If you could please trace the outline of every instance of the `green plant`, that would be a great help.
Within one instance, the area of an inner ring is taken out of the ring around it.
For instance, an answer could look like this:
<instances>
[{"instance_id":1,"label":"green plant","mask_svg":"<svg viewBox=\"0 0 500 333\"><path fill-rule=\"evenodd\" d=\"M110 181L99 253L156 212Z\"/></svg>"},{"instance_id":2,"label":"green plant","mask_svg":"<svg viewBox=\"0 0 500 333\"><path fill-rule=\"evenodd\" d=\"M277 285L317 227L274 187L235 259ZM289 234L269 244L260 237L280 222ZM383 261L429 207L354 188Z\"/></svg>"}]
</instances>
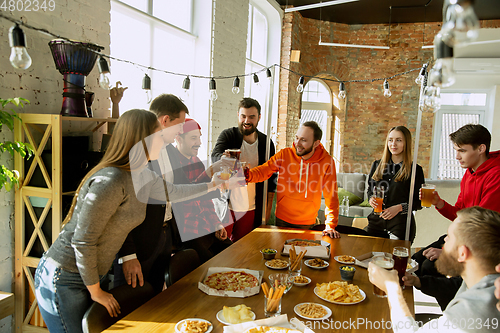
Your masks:
<instances>
[{"instance_id":1,"label":"green plant","mask_svg":"<svg viewBox=\"0 0 500 333\"><path fill-rule=\"evenodd\" d=\"M15 119L21 120L13 108L6 110L5 108L8 104L12 104L18 107L24 107L24 104L28 104L30 103L27 99L21 98L10 98L5 100L0 98L1 109L0 112L0 133L3 129L3 125L7 126L12 132L14 129L14 123ZM29 144L16 141L5 141L0 143L0 155L7 151L13 156L17 153L23 158L32 156L33 150L32 146ZM7 191L11 190L14 184L19 186L19 173L17 170L11 169L0 163L0 190L3 186Z\"/></svg>"}]
</instances>

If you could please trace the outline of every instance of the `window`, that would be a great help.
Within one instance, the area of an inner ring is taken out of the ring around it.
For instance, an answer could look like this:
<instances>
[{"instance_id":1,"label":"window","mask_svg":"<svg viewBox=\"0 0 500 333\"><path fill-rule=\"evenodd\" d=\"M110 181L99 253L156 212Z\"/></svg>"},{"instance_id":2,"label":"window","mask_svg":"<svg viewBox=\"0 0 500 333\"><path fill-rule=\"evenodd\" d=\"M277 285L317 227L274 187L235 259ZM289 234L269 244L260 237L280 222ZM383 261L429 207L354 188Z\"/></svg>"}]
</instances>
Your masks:
<instances>
[{"instance_id":1,"label":"window","mask_svg":"<svg viewBox=\"0 0 500 333\"><path fill-rule=\"evenodd\" d=\"M303 123L307 121L316 121L322 130L323 132L321 142L327 151L330 152L331 139L330 141L332 104L331 99L332 94L328 86L322 81L316 79L312 79L305 85L302 97L302 103L300 123Z\"/></svg>"},{"instance_id":2,"label":"window","mask_svg":"<svg viewBox=\"0 0 500 333\"><path fill-rule=\"evenodd\" d=\"M138 64L178 73L194 73L195 37L187 31L191 31L192 0L178 1L168 0L126 0L122 1L112 0L111 5L111 55L116 58L128 60ZM152 81L151 96L155 97L164 92L172 93L184 99L187 105L191 110L192 96L186 96L182 90L183 77L150 70L120 61L111 60L111 77L113 82L120 81L129 88L125 93L120 105L120 112L135 108L141 108L148 109L148 101L146 93L142 88L142 81L146 73L150 76Z\"/></svg>"},{"instance_id":3,"label":"window","mask_svg":"<svg viewBox=\"0 0 500 333\"><path fill-rule=\"evenodd\" d=\"M435 120L434 141L433 155L431 169L431 179L461 179L465 171L455 158L456 154L451 141L448 136L457 130L461 127L467 124L480 124L485 125L487 99L488 93L482 93L441 92L441 108L436 113Z\"/></svg>"}]
</instances>

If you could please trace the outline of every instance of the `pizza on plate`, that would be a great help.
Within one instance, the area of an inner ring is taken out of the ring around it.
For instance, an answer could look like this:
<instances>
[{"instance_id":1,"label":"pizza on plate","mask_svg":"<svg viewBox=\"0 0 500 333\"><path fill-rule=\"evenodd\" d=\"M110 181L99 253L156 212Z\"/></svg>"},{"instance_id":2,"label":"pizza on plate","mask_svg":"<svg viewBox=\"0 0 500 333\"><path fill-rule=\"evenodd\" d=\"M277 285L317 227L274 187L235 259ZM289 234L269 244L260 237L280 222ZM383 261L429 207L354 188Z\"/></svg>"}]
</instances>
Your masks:
<instances>
[{"instance_id":1,"label":"pizza on plate","mask_svg":"<svg viewBox=\"0 0 500 333\"><path fill-rule=\"evenodd\" d=\"M308 246L321 246L321 244L315 242L303 240L293 240L295 241L290 241L286 243L286 245L290 245L303 247Z\"/></svg>"},{"instance_id":2,"label":"pizza on plate","mask_svg":"<svg viewBox=\"0 0 500 333\"><path fill-rule=\"evenodd\" d=\"M250 288L258 286L258 279L254 275L241 271L230 271L226 272L215 273L210 275L204 280L204 284L211 288L218 290L233 291L238 291L242 290L246 288Z\"/></svg>"}]
</instances>

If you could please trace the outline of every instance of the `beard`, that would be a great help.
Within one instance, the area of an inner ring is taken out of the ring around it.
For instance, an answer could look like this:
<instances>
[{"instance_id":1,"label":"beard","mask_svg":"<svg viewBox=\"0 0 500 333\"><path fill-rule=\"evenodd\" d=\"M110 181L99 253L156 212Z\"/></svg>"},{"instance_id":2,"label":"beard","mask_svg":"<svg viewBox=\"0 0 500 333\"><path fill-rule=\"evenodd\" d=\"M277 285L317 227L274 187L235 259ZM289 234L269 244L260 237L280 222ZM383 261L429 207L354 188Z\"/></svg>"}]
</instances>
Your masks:
<instances>
[{"instance_id":1,"label":"beard","mask_svg":"<svg viewBox=\"0 0 500 333\"><path fill-rule=\"evenodd\" d=\"M313 147L312 145L309 149L305 149L304 147L304 150L300 153L299 154L297 147L296 148L296 154L299 156L303 156L309 154L311 151L312 153Z\"/></svg>"},{"instance_id":2,"label":"beard","mask_svg":"<svg viewBox=\"0 0 500 333\"><path fill-rule=\"evenodd\" d=\"M245 136L252 134L256 131L256 126L252 125L254 124L249 124L251 127L247 129L246 130L243 126L243 123L239 123L238 126L239 129L241 134Z\"/></svg>"},{"instance_id":3,"label":"beard","mask_svg":"<svg viewBox=\"0 0 500 333\"><path fill-rule=\"evenodd\" d=\"M441 274L449 276L460 276L464 270L464 264L457 261L457 257L455 257L451 254L447 252L443 249L441 254L435 263L437 269Z\"/></svg>"}]
</instances>

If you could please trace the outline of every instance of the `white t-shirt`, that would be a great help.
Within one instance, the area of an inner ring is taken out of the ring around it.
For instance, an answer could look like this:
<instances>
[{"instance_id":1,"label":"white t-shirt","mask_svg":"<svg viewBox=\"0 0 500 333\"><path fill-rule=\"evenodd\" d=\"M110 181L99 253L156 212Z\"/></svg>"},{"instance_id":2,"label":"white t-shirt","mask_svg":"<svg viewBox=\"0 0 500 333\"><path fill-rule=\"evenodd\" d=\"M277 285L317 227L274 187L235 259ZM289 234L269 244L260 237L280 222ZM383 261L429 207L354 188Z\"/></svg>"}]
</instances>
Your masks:
<instances>
[{"instance_id":1,"label":"white t-shirt","mask_svg":"<svg viewBox=\"0 0 500 333\"><path fill-rule=\"evenodd\" d=\"M240 187L231 190L230 199L230 209L236 212L244 212L248 211L255 210L255 198L256 190L255 183L250 183L246 186ZM258 154L258 138L253 144L249 144L244 139L241 148L240 161L249 163L251 168L258 166L259 161Z\"/></svg>"}]
</instances>

